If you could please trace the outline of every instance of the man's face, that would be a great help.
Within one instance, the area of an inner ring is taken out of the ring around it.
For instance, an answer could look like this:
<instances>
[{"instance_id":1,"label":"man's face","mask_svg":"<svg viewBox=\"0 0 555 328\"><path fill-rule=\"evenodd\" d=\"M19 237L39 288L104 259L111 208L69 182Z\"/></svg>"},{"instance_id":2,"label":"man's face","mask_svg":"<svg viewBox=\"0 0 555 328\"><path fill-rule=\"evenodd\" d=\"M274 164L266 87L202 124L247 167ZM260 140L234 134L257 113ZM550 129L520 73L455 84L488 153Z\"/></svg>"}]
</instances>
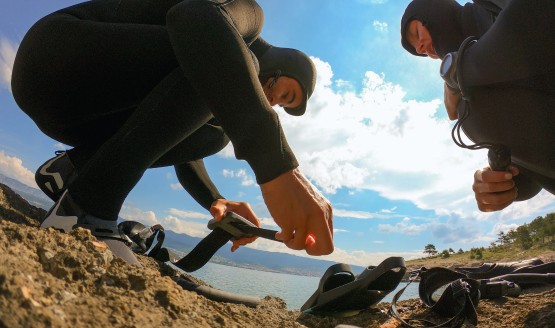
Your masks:
<instances>
[{"instance_id":1,"label":"man's face","mask_svg":"<svg viewBox=\"0 0 555 328\"><path fill-rule=\"evenodd\" d=\"M406 37L408 41L415 49L418 54L426 55L433 59L439 59L439 57L435 51L433 47L432 38L427 28L418 20L412 20L408 25L406 32Z\"/></svg>"},{"instance_id":2,"label":"man's face","mask_svg":"<svg viewBox=\"0 0 555 328\"><path fill-rule=\"evenodd\" d=\"M303 100L303 94L301 84L296 80L287 76L279 76L277 79L273 77L267 80L262 87L267 98L271 106L278 105L282 107L293 108L300 106Z\"/></svg>"}]
</instances>

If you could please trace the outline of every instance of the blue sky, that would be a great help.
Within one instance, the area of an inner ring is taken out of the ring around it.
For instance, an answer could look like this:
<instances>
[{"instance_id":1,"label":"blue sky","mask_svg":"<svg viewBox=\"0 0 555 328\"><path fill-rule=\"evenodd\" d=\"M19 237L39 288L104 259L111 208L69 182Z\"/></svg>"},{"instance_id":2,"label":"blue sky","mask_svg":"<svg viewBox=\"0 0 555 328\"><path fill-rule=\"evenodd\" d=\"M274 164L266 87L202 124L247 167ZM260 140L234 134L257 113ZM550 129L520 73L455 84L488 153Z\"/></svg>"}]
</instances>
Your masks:
<instances>
[{"instance_id":1,"label":"blue sky","mask_svg":"<svg viewBox=\"0 0 555 328\"><path fill-rule=\"evenodd\" d=\"M300 118L289 116L277 108L288 140L299 160L301 170L334 205L335 252L324 259L363 265L377 264L387 256L421 257L425 244L432 243L440 250L488 246L499 233L555 210L555 197L544 192L529 201L516 203L501 212L483 213L477 211L471 187L474 170L487 165L485 152L459 149L450 139L451 122L447 119L442 101L443 85L438 73L440 61L410 56L400 45L399 22L408 0L260 0L265 13L265 23L262 36L272 44L299 49L313 57L318 71L317 85L306 114ZM33 22L52 11L80 1L23 0L2 2L0 13L0 173L35 187L33 176L37 167L65 146L43 135L34 124L15 104L9 86L15 53L22 38ZM172 167L148 171L126 200L120 216L149 224L160 223L169 229L195 236L203 236L208 232L206 224L210 217L179 185ZM250 203L267 228L277 229L265 206L251 170L245 162L236 160L231 146L205 161L211 177L226 198ZM302 252L292 251L277 243L259 239L249 247L306 255Z\"/></svg>"}]
</instances>

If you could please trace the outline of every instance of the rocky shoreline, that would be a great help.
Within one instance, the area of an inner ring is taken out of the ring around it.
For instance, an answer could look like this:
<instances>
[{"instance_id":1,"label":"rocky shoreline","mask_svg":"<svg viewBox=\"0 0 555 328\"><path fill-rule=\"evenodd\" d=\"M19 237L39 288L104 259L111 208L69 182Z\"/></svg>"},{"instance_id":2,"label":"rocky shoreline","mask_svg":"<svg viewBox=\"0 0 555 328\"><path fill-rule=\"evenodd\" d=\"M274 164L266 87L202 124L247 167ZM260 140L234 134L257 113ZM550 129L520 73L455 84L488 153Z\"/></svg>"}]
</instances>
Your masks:
<instances>
[{"instance_id":1,"label":"rocky shoreline","mask_svg":"<svg viewBox=\"0 0 555 328\"><path fill-rule=\"evenodd\" d=\"M7 187L0 185L0 327L138 327L157 326L180 327L334 327L340 324L352 325L360 327L399 327L399 323L386 314L390 304L382 303L357 315L345 318L321 317L301 313L297 310L288 310L284 300L268 296L255 309L244 305L215 302L182 288L170 278L177 273L167 265L161 264L148 257L139 256L143 268L132 266L113 256L105 244L96 240L87 230L78 229L68 234L38 228L38 219L44 215L44 211L33 207ZM516 298L504 298L493 301L481 300L477 308L480 327L552 327L555 320L555 288L538 288ZM402 315L420 313L427 310L419 299L401 301L398 305Z\"/></svg>"}]
</instances>

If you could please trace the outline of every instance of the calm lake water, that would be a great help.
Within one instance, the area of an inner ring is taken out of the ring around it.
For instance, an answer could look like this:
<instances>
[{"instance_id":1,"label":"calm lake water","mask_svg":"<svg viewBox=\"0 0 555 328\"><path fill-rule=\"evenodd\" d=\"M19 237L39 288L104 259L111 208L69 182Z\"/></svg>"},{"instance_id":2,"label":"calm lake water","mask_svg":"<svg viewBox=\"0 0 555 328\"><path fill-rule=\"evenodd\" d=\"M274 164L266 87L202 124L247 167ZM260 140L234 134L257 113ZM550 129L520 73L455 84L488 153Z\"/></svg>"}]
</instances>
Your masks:
<instances>
[{"instance_id":1,"label":"calm lake water","mask_svg":"<svg viewBox=\"0 0 555 328\"><path fill-rule=\"evenodd\" d=\"M216 288L229 292L254 296L262 298L268 295L276 296L286 301L288 309L299 309L314 292L317 289L320 277L311 277L278 273L259 271L211 263L207 263L204 267L190 274ZM400 300L412 298L418 298L418 284L412 283L405 291ZM396 292L396 290L386 296L382 301L390 303ZM399 289L405 286L406 282L401 282L397 289Z\"/></svg>"}]
</instances>

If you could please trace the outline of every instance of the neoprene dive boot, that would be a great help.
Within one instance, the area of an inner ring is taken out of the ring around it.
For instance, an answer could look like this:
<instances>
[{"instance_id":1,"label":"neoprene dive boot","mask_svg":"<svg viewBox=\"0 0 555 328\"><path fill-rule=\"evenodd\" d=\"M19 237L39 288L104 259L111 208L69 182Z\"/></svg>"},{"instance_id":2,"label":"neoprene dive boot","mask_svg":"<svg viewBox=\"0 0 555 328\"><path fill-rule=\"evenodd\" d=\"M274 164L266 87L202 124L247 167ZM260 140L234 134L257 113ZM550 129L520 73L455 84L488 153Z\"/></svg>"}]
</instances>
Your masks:
<instances>
[{"instance_id":1,"label":"neoprene dive boot","mask_svg":"<svg viewBox=\"0 0 555 328\"><path fill-rule=\"evenodd\" d=\"M105 220L92 215L84 211L72 198L66 189L60 198L48 212L41 224L41 228L52 228L67 233L79 227L89 229L94 236L98 239L106 243L113 253L127 262L131 264L140 265L140 264L130 247L131 241L119 228L116 220Z\"/></svg>"},{"instance_id":2,"label":"neoprene dive boot","mask_svg":"<svg viewBox=\"0 0 555 328\"><path fill-rule=\"evenodd\" d=\"M76 178L77 174L73 164L65 151L56 151L56 156L48 160L38 168L35 174L35 180L39 188L51 199L56 202L62 195L72 181Z\"/></svg>"}]
</instances>

